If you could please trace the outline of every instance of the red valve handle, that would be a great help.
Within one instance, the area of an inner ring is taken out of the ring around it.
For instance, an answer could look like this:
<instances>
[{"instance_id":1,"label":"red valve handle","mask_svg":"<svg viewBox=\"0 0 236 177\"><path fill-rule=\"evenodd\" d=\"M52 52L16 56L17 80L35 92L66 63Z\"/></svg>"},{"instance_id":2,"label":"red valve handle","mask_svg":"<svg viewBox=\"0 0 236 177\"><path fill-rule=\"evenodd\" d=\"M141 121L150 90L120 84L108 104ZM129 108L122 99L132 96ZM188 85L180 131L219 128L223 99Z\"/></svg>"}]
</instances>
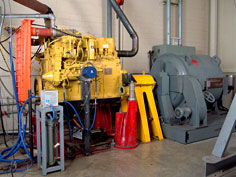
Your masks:
<instances>
[{"instance_id":1,"label":"red valve handle","mask_svg":"<svg viewBox=\"0 0 236 177\"><path fill-rule=\"evenodd\" d=\"M121 5L119 6L123 5L124 1L125 0L117 0L118 5Z\"/></svg>"}]
</instances>

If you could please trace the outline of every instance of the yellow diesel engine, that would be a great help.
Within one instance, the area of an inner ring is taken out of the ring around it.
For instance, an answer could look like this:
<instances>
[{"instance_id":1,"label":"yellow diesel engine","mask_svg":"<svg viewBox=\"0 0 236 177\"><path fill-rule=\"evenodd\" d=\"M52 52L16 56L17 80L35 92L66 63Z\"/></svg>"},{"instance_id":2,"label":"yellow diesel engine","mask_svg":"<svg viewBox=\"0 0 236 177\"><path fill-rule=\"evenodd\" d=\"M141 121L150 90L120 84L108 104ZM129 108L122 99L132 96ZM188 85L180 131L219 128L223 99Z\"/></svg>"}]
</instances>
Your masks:
<instances>
[{"instance_id":1,"label":"yellow diesel engine","mask_svg":"<svg viewBox=\"0 0 236 177\"><path fill-rule=\"evenodd\" d=\"M41 70L41 77L37 77L36 84L36 93L42 89L49 90L58 90L59 101L63 101L65 94L65 99L69 101L77 101L81 100L82 91L81 86L82 68L92 65L96 68L97 72L96 80L97 84L96 83L97 94L96 98L99 99L118 98L125 94L127 88L122 88L122 73L127 72L121 69L120 60L117 56L117 53L115 49L114 38L109 38L95 37L91 35L83 35L80 39L72 36L63 36L48 43L47 47L40 58ZM95 95L95 77L91 81L91 99L94 99Z\"/></svg>"},{"instance_id":2,"label":"yellow diesel engine","mask_svg":"<svg viewBox=\"0 0 236 177\"><path fill-rule=\"evenodd\" d=\"M40 90L58 90L58 96L59 100L64 107L64 117L67 121L67 124L70 137L70 142L67 146L71 146L72 136L76 138L75 142L80 143L79 147L81 147L86 155L90 155L90 143L96 143L101 145L100 141L109 144L111 143L111 137L114 136L112 117L115 118L115 113L119 111L120 107L120 99L122 111L127 112L127 107L128 85L133 86L134 79L131 75L121 68L120 59L117 57L132 57L137 54L139 46L139 42L137 34L115 0L110 0L112 6L118 16L132 39L132 50L116 50L113 38L96 37L91 35L77 35L65 33L59 33L63 36L50 40L44 44L45 48L44 52L36 56L40 62L41 70L41 76L36 78L35 86L36 94L39 95ZM72 129L81 130L82 134L78 133L73 134ZM107 23L110 28L112 23ZM80 138L83 142L79 142ZM91 99L95 101L90 102Z\"/></svg>"}]
</instances>

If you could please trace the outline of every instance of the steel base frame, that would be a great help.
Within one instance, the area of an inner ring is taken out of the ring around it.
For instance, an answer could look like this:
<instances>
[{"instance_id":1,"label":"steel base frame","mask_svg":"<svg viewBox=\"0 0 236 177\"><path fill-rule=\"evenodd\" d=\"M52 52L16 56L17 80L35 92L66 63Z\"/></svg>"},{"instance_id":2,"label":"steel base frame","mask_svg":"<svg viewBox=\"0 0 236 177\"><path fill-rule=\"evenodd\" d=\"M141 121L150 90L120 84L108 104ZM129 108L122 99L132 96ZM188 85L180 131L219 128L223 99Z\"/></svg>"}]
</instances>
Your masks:
<instances>
[{"instance_id":1,"label":"steel base frame","mask_svg":"<svg viewBox=\"0 0 236 177\"><path fill-rule=\"evenodd\" d=\"M161 124L164 136L168 139L184 144L188 144L215 137L219 135L220 131L225 119L225 116L213 115L207 115L209 116L207 126L197 127L195 127L187 125L173 125L165 123L163 123Z\"/></svg>"}]
</instances>

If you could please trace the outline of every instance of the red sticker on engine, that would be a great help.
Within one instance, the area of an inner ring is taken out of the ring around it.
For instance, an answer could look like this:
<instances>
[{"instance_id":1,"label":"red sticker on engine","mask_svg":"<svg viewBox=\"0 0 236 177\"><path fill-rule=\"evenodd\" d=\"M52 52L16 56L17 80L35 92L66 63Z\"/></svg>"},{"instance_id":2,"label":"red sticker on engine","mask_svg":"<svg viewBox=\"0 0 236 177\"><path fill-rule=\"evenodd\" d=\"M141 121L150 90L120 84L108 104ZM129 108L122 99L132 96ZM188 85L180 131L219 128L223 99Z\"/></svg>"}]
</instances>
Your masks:
<instances>
[{"instance_id":1,"label":"red sticker on engine","mask_svg":"<svg viewBox=\"0 0 236 177\"><path fill-rule=\"evenodd\" d=\"M198 67L199 65L196 59L192 59L192 63L193 63L195 67Z\"/></svg>"}]
</instances>

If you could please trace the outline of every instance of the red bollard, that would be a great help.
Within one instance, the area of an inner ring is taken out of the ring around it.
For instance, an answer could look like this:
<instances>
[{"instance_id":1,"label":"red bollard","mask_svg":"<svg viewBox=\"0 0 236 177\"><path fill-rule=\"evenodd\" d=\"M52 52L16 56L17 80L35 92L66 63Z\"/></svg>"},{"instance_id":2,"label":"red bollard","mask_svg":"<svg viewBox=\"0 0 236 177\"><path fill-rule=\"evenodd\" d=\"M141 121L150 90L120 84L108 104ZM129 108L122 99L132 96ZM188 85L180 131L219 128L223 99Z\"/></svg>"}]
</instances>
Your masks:
<instances>
[{"instance_id":1,"label":"red bollard","mask_svg":"<svg viewBox=\"0 0 236 177\"><path fill-rule=\"evenodd\" d=\"M128 101L128 109L126 113L116 113L115 126L115 147L121 149L132 149L136 147L137 147L138 144L136 136L136 122L137 106L137 102L134 100L130 101Z\"/></svg>"}]
</instances>

